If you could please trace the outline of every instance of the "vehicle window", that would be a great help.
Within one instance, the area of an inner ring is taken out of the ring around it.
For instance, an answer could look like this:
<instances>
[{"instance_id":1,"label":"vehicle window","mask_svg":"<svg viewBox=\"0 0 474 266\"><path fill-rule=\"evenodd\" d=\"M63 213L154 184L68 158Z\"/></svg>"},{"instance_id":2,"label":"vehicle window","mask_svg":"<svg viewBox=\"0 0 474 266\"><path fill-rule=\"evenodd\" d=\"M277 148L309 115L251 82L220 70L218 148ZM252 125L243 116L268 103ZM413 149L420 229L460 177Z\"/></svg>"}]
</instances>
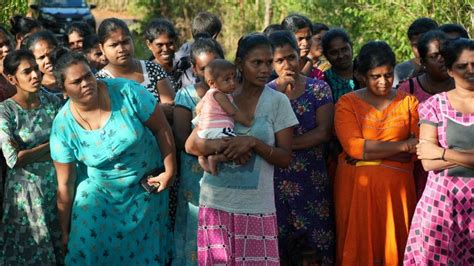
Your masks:
<instances>
[{"instance_id":1,"label":"vehicle window","mask_svg":"<svg viewBox=\"0 0 474 266\"><path fill-rule=\"evenodd\" d=\"M40 0L40 5L46 7L85 7L86 5L84 0Z\"/></svg>"}]
</instances>

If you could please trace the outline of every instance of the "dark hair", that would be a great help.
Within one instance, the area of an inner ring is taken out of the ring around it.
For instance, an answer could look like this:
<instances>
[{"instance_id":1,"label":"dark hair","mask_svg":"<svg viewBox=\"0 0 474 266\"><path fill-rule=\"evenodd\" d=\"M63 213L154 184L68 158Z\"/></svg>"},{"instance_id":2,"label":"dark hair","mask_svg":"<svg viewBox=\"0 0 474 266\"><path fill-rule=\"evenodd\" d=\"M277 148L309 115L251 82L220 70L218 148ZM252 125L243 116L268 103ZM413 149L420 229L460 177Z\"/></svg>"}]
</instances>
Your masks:
<instances>
[{"instance_id":1,"label":"dark hair","mask_svg":"<svg viewBox=\"0 0 474 266\"><path fill-rule=\"evenodd\" d=\"M35 58L31 51L24 49L19 49L21 50L16 50L9 53L8 53L3 62L3 68L4 66L3 73L6 75L14 75L16 72L22 60L29 60L33 62L35 62Z\"/></svg>"},{"instance_id":2,"label":"dark hair","mask_svg":"<svg viewBox=\"0 0 474 266\"><path fill-rule=\"evenodd\" d=\"M90 67L90 65L86 58L82 53L76 52L72 51L74 52L69 52L61 55L54 63L53 72L56 79L56 83L58 87L64 90L64 72L69 66L80 63L84 63L86 65Z\"/></svg>"},{"instance_id":3,"label":"dark hair","mask_svg":"<svg viewBox=\"0 0 474 266\"><path fill-rule=\"evenodd\" d=\"M450 33L458 33L462 39L463 38L469 39L469 37L468 33L464 27L462 25L458 24L444 24L440 26L437 28L447 34Z\"/></svg>"},{"instance_id":4,"label":"dark hair","mask_svg":"<svg viewBox=\"0 0 474 266\"><path fill-rule=\"evenodd\" d=\"M358 55L356 64L359 73L364 75L371 69L382 66L389 65L395 68L396 62L395 55L390 47L386 42L382 41L370 41L363 45Z\"/></svg>"},{"instance_id":5,"label":"dark hair","mask_svg":"<svg viewBox=\"0 0 474 266\"><path fill-rule=\"evenodd\" d=\"M105 42L109 37L111 33L116 31L118 30L122 30L126 35L131 36L132 36L130 31L128 27L124 21L116 18L109 18L102 21L98 29L98 33L97 33L99 40L100 44L104 44Z\"/></svg>"},{"instance_id":6,"label":"dark hair","mask_svg":"<svg viewBox=\"0 0 474 266\"><path fill-rule=\"evenodd\" d=\"M196 40L195 40L191 46L190 56L190 60L192 64L196 64L196 57L203 53L211 53L215 54L221 58L223 59L224 57L224 53L222 48L218 42L212 38L200 38Z\"/></svg>"},{"instance_id":7,"label":"dark hair","mask_svg":"<svg viewBox=\"0 0 474 266\"><path fill-rule=\"evenodd\" d=\"M209 12L203 11L197 14L194 18L192 24L192 35L194 39L196 35L196 34L204 32L208 33L212 36L214 36L220 32L222 28L222 23L220 19L215 15Z\"/></svg>"},{"instance_id":8,"label":"dark hair","mask_svg":"<svg viewBox=\"0 0 474 266\"><path fill-rule=\"evenodd\" d=\"M330 30L326 33L322 39L321 44L321 45L323 49L323 54L327 57L327 53L330 48L330 44L333 40L337 38L342 38L343 42L348 43L352 48L352 43L349 36L346 31L340 28L336 28Z\"/></svg>"},{"instance_id":9,"label":"dark hair","mask_svg":"<svg viewBox=\"0 0 474 266\"><path fill-rule=\"evenodd\" d=\"M69 49L62 46L58 46L51 51L50 56L51 63L52 63L54 67L54 65L59 59L61 57L66 54L72 52Z\"/></svg>"},{"instance_id":10,"label":"dark hair","mask_svg":"<svg viewBox=\"0 0 474 266\"><path fill-rule=\"evenodd\" d=\"M161 35L164 34L168 36L169 38L177 40L177 34L174 26L172 22L166 19L161 18L159 19L155 19L150 22L146 27L144 31L144 36L147 41L152 42Z\"/></svg>"},{"instance_id":11,"label":"dark hair","mask_svg":"<svg viewBox=\"0 0 474 266\"><path fill-rule=\"evenodd\" d=\"M52 32L48 30L44 30L34 33L34 34L27 37L23 42L21 48L32 50L33 46L38 42L41 41L45 41L49 44L55 47L59 46L58 45L58 41Z\"/></svg>"},{"instance_id":12,"label":"dark hair","mask_svg":"<svg viewBox=\"0 0 474 266\"><path fill-rule=\"evenodd\" d=\"M206 66L205 70L205 74L206 76L210 76L211 79L217 79L217 77L221 75L224 71L231 69L235 69L236 68L234 64L224 59L215 59Z\"/></svg>"},{"instance_id":13,"label":"dark hair","mask_svg":"<svg viewBox=\"0 0 474 266\"><path fill-rule=\"evenodd\" d=\"M85 40L84 38L83 46L82 50L84 54L86 54L90 52L94 47L100 44L99 41L98 36L95 34L91 34L93 35L89 35Z\"/></svg>"},{"instance_id":14,"label":"dark hair","mask_svg":"<svg viewBox=\"0 0 474 266\"><path fill-rule=\"evenodd\" d=\"M268 36L272 33L278 31L285 30L283 26L280 24L270 24L270 25L266 27L263 31L263 33L267 36Z\"/></svg>"},{"instance_id":15,"label":"dark hair","mask_svg":"<svg viewBox=\"0 0 474 266\"><path fill-rule=\"evenodd\" d=\"M202 38L213 38L212 35L208 34L210 33L204 32L200 32L202 33L197 33L197 34L193 36L194 40L196 40Z\"/></svg>"},{"instance_id":16,"label":"dark hair","mask_svg":"<svg viewBox=\"0 0 474 266\"><path fill-rule=\"evenodd\" d=\"M73 33L73 32L77 32L80 36L85 37L86 37L94 33L94 31L87 23L83 22L74 22L67 28L65 37L67 42L69 41L69 35Z\"/></svg>"},{"instance_id":17,"label":"dark hair","mask_svg":"<svg viewBox=\"0 0 474 266\"><path fill-rule=\"evenodd\" d=\"M287 30L282 30L284 31L276 31L272 33L268 36L268 38L276 49L278 47L283 47L284 45L288 45L294 50L299 53L299 50L297 42L293 33Z\"/></svg>"},{"instance_id":18,"label":"dark hair","mask_svg":"<svg viewBox=\"0 0 474 266\"><path fill-rule=\"evenodd\" d=\"M453 64L459 59L459 57L464 50L473 51L474 51L474 40L463 38L459 38L459 39L448 42L447 44L441 52L443 57L445 61L445 64L448 69L452 69Z\"/></svg>"},{"instance_id":19,"label":"dark hair","mask_svg":"<svg viewBox=\"0 0 474 266\"><path fill-rule=\"evenodd\" d=\"M434 20L429 18L423 17L415 20L409 27L407 33L409 39L411 40L413 37L424 33L437 28L438 26L437 22Z\"/></svg>"},{"instance_id":20,"label":"dark hair","mask_svg":"<svg viewBox=\"0 0 474 266\"><path fill-rule=\"evenodd\" d=\"M2 34L6 37L10 44L10 46L14 46L14 43L11 35L9 31L0 24L0 34Z\"/></svg>"},{"instance_id":21,"label":"dark hair","mask_svg":"<svg viewBox=\"0 0 474 266\"><path fill-rule=\"evenodd\" d=\"M440 42L440 49L443 49L442 48L445 43L447 39L447 38L446 34L442 31L438 30L432 30L427 32L422 35L418 42L417 47L421 59L426 59L427 54L429 49L428 46L431 42L436 40Z\"/></svg>"},{"instance_id":22,"label":"dark hair","mask_svg":"<svg viewBox=\"0 0 474 266\"><path fill-rule=\"evenodd\" d=\"M259 46L267 46L271 48L272 50L274 49L273 45L270 41L264 34L260 33L252 32L254 33L250 33L243 36L239 39L235 59L238 59L243 60L247 54L255 48Z\"/></svg>"},{"instance_id":23,"label":"dark hair","mask_svg":"<svg viewBox=\"0 0 474 266\"><path fill-rule=\"evenodd\" d=\"M312 31L313 35L319 34L320 32L325 31L329 31L329 27L325 24L321 23L313 23L312 26Z\"/></svg>"},{"instance_id":24,"label":"dark hair","mask_svg":"<svg viewBox=\"0 0 474 266\"><path fill-rule=\"evenodd\" d=\"M298 14L291 14L284 18L281 24L283 28L292 32L295 33L300 30L304 28L309 28L312 33L312 24L310 20L306 17L302 15Z\"/></svg>"},{"instance_id":25,"label":"dark hair","mask_svg":"<svg viewBox=\"0 0 474 266\"><path fill-rule=\"evenodd\" d=\"M38 21L31 18L19 15L14 15L10 20L10 26L11 24L10 32L16 37L17 34L21 35L22 37L31 32L32 29L36 28L40 28L43 26Z\"/></svg>"}]
</instances>

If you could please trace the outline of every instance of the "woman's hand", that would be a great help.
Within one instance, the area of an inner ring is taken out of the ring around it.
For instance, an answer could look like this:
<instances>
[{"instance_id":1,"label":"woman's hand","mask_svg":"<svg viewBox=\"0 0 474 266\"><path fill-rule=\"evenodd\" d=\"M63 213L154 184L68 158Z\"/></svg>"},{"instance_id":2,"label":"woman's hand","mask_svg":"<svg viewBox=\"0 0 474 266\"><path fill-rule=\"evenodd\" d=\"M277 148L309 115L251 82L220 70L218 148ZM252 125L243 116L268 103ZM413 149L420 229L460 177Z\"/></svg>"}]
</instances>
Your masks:
<instances>
[{"instance_id":1,"label":"woman's hand","mask_svg":"<svg viewBox=\"0 0 474 266\"><path fill-rule=\"evenodd\" d=\"M250 159L253 153L254 152L250 151L248 153L243 155L235 160L233 161L238 165L243 165L247 163Z\"/></svg>"},{"instance_id":2,"label":"woman's hand","mask_svg":"<svg viewBox=\"0 0 474 266\"><path fill-rule=\"evenodd\" d=\"M166 189L170 186L172 185L172 181L174 180L174 175L166 172L166 171L157 176L148 179L148 184L152 186L158 186L158 189L154 192L159 193Z\"/></svg>"},{"instance_id":3,"label":"woman's hand","mask_svg":"<svg viewBox=\"0 0 474 266\"><path fill-rule=\"evenodd\" d=\"M413 136L409 136L411 137L405 141L405 148L404 152L411 153L415 153L416 151L416 146L418 143L419 142L417 138Z\"/></svg>"},{"instance_id":4,"label":"woman's hand","mask_svg":"<svg viewBox=\"0 0 474 266\"><path fill-rule=\"evenodd\" d=\"M276 81L276 86L278 91L282 92L286 91L289 86L290 91L291 90L295 88L296 78L297 73L294 72L289 70L285 70L278 78Z\"/></svg>"},{"instance_id":5,"label":"woman's hand","mask_svg":"<svg viewBox=\"0 0 474 266\"><path fill-rule=\"evenodd\" d=\"M227 146L222 152L225 156L231 160L235 160L241 163L240 159L244 159L249 156L248 155L255 145L255 140L253 137L249 136L239 136L235 137L232 137L227 139Z\"/></svg>"},{"instance_id":6,"label":"woman's hand","mask_svg":"<svg viewBox=\"0 0 474 266\"><path fill-rule=\"evenodd\" d=\"M416 145L416 155L417 153L419 159L422 160L432 160L441 159L444 149L438 146L438 145L428 141L423 140L422 139L418 145Z\"/></svg>"},{"instance_id":7,"label":"woman's hand","mask_svg":"<svg viewBox=\"0 0 474 266\"><path fill-rule=\"evenodd\" d=\"M347 155L346 155L345 159L347 164L352 165L354 165L359 161L361 160L355 159L353 158Z\"/></svg>"}]
</instances>

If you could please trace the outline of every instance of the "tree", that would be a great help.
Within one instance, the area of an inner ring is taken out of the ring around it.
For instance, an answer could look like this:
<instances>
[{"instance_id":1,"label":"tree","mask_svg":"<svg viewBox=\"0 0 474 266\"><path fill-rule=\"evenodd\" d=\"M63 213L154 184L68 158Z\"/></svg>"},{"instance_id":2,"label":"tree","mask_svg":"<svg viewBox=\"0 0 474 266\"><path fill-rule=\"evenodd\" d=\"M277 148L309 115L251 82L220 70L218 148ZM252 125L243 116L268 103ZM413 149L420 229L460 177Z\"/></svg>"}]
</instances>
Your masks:
<instances>
[{"instance_id":1,"label":"tree","mask_svg":"<svg viewBox=\"0 0 474 266\"><path fill-rule=\"evenodd\" d=\"M0 23L6 26L9 26L9 19L15 15L24 15L27 13L28 9L28 0L4 0L0 2Z\"/></svg>"}]
</instances>

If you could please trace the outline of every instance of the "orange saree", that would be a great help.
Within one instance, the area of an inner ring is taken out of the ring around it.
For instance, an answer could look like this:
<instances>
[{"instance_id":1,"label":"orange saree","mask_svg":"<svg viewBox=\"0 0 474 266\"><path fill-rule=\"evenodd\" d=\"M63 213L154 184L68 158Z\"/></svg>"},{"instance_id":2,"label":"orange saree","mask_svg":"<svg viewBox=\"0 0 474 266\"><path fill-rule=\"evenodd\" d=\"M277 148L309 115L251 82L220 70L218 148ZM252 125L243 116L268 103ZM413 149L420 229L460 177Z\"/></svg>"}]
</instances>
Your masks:
<instances>
[{"instance_id":1,"label":"orange saree","mask_svg":"<svg viewBox=\"0 0 474 266\"><path fill-rule=\"evenodd\" d=\"M379 110L365 102L353 93L345 94L336 105L335 122L336 134L344 150L339 156L338 165L334 182L334 190L336 217L337 247L337 265L401 265L411 220L416 203L415 188L413 174L413 161L404 163L386 160L370 161L359 161L355 166L346 162L347 156L360 160L363 158L365 140L394 141L401 141L406 139L412 134L418 135L418 103L415 97L406 94L402 92L398 92L389 106L383 110Z\"/></svg>"}]
</instances>

